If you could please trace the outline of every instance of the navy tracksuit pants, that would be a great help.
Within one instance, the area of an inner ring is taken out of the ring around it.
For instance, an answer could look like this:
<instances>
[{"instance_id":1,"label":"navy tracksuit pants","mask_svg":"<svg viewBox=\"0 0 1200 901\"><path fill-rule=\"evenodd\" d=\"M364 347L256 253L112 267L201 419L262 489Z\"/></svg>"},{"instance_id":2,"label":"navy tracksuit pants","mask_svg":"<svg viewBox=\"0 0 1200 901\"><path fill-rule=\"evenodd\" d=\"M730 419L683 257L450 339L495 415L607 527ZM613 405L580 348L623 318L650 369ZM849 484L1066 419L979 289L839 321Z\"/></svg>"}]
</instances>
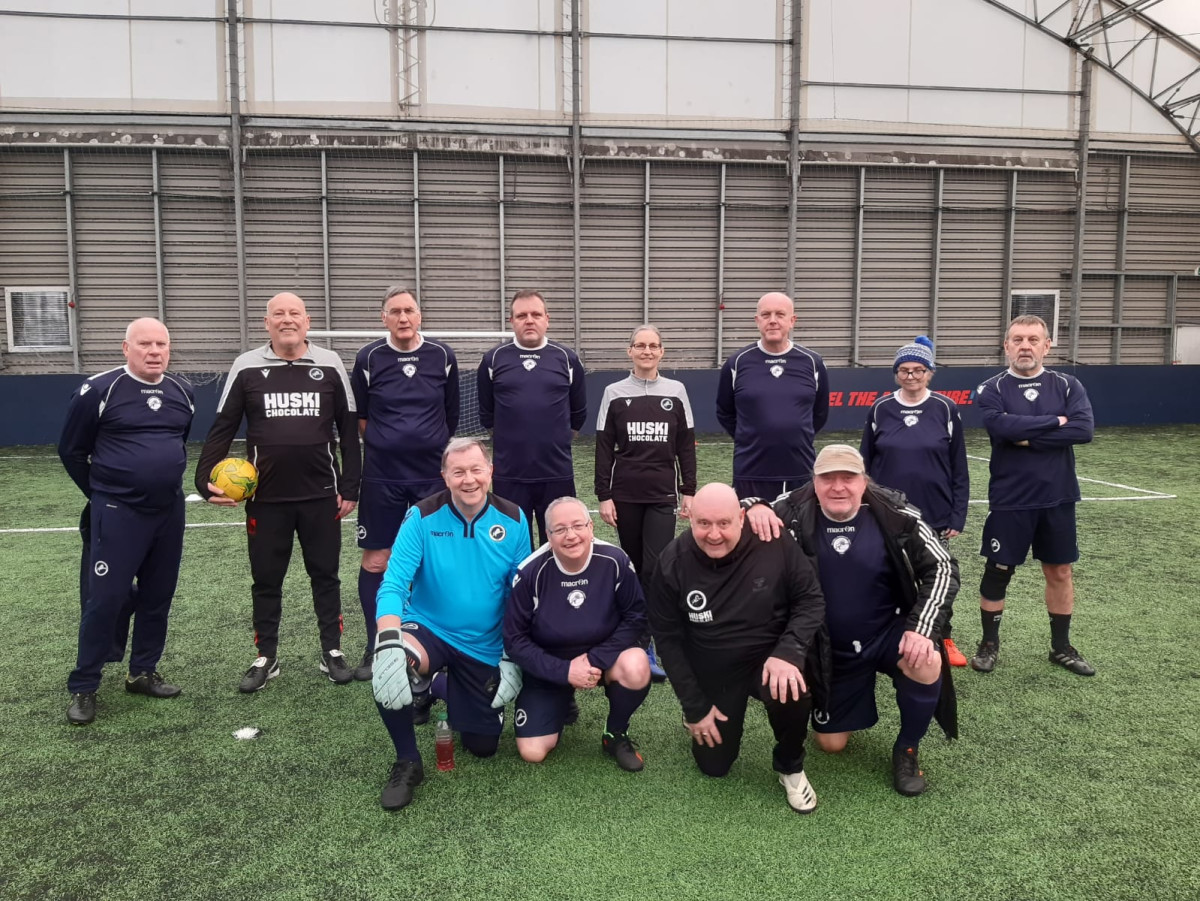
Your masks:
<instances>
[{"instance_id":1,"label":"navy tracksuit pants","mask_svg":"<svg viewBox=\"0 0 1200 901\"><path fill-rule=\"evenodd\" d=\"M91 499L91 572L88 585L88 598L81 618L76 666L68 678L69 692L93 692L99 688L102 669L112 650L116 627L131 596L135 597L132 641L129 671L135 674L155 671L164 649L170 608L178 580L184 533L184 501L181 493L169 507L157 511L138 510L110 496L95 492ZM131 594L131 586L136 580L137 590Z\"/></svg>"}]
</instances>

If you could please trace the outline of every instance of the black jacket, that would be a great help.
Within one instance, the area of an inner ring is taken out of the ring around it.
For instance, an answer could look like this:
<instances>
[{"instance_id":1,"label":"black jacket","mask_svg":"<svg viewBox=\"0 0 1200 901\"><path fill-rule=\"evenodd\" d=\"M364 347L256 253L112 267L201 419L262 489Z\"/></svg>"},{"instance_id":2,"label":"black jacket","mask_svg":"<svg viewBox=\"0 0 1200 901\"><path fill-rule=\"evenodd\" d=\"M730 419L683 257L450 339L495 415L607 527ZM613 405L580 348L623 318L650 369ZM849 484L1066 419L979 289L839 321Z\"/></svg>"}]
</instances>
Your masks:
<instances>
[{"instance_id":1,"label":"black jacket","mask_svg":"<svg viewBox=\"0 0 1200 901\"><path fill-rule=\"evenodd\" d=\"M787 661L806 671L810 693L820 698L828 681L805 666L818 635L824 632L824 601L815 571L791 538L764 543L746 525L738 543L727 556L713 560L698 547L690 531L678 537L663 551L651 582L646 606L657 650L689 722L701 720L712 707L711 693L735 682L761 678L761 666L770 655Z\"/></svg>"},{"instance_id":2,"label":"black jacket","mask_svg":"<svg viewBox=\"0 0 1200 901\"><path fill-rule=\"evenodd\" d=\"M906 628L934 640L942 656L942 688L936 718L949 737L957 737L956 697L941 637L960 584L957 561L941 544L930 527L921 520L919 512L906 502L903 494L871 482L864 493L863 503L880 526L890 562L898 578L907 615ZM773 508L809 559L814 569L818 571L816 535L818 505L813 484L808 484L775 501Z\"/></svg>"}]
</instances>

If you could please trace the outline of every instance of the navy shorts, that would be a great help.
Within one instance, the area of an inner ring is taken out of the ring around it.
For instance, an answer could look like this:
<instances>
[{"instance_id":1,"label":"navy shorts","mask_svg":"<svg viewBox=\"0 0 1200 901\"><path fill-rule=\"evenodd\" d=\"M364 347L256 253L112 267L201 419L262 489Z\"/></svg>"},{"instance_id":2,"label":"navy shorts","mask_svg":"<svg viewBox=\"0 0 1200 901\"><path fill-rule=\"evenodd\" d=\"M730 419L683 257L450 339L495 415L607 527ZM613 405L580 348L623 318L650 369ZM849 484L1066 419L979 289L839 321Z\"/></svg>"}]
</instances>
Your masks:
<instances>
[{"instance_id":1,"label":"navy shorts","mask_svg":"<svg viewBox=\"0 0 1200 901\"><path fill-rule=\"evenodd\" d=\"M365 550L390 549L393 545L401 524L410 506L446 487L441 479L423 483L397 483L364 479L361 484L360 499L357 511L357 538L358 547Z\"/></svg>"},{"instance_id":2,"label":"navy shorts","mask_svg":"<svg viewBox=\"0 0 1200 901\"><path fill-rule=\"evenodd\" d=\"M515 504L525 512L530 527L531 547L536 548L546 541L545 522L545 511L550 502L561 497L574 497L576 489L574 479L549 480L542 482L520 482L494 477L492 488L494 494ZM540 536L540 543L534 533L535 523Z\"/></svg>"},{"instance_id":3,"label":"navy shorts","mask_svg":"<svg viewBox=\"0 0 1200 901\"><path fill-rule=\"evenodd\" d=\"M891 677L894 683L897 678L905 678L898 668L900 658L899 644L906 629L906 619L898 616L892 624L858 652L834 648L832 652L832 680L824 710L813 709L813 731L824 733L837 733L864 730L876 724L878 718L875 696L876 675L880 673Z\"/></svg>"},{"instance_id":4,"label":"navy shorts","mask_svg":"<svg viewBox=\"0 0 1200 901\"><path fill-rule=\"evenodd\" d=\"M515 702L514 730L517 738L523 738L556 734L562 731L575 690L570 684L553 683L525 673L522 689Z\"/></svg>"},{"instance_id":5,"label":"navy shorts","mask_svg":"<svg viewBox=\"0 0 1200 901\"><path fill-rule=\"evenodd\" d=\"M504 710L490 707L500 680L499 666L485 663L459 650L442 639L431 629L420 624L408 622L402 625L402 630L419 642L428 655L430 675L444 668L447 672L447 719L455 731L492 736L502 733L504 722Z\"/></svg>"},{"instance_id":6,"label":"navy shorts","mask_svg":"<svg viewBox=\"0 0 1200 901\"><path fill-rule=\"evenodd\" d=\"M989 512L983 528L980 554L993 564L1016 566L1024 563L1031 546L1034 558L1044 564L1057 565L1075 563L1079 558L1077 539L1075 503L1069 502L1053 507L1028 510L994 510Z\"/></svg>"}]
</instances>

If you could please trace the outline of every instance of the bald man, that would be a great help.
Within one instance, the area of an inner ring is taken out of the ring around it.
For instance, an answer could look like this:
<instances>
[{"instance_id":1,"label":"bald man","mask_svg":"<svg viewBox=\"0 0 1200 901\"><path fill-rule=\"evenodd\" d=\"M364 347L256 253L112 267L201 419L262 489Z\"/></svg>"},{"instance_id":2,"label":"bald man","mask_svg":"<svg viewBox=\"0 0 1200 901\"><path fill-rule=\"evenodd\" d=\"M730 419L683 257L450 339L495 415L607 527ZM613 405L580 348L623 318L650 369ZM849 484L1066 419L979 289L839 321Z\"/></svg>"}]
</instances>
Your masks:
<instances>
[{"instance_id":1,"label":"bald man","mask_svg":"<svg viewBox=\"0 0 1200 901\"><path fill-rule=\"evenodd\" d=\"M804 772L805 744L813 687L821 697L829 676L815 660L805 671L810 652L823 637L824 600L813 566L789 536L765 544L747 526L734 489L714 482L698 490L692 505L690 529L665 548L652 579L647 604L650 624L661 660L681 704L695 762L706 776L724 777L738 756L748 700L752 697L763 703L776 740L772 761L791 807L800 814L815 810L817 798Z\"/></svg>"},{"instance_id":2,"label":"bald man","mask_svg":"<svg viewBox=\"0 0 1200 901\"><path fill-rule=\"evenodd\" d=\"M89 378L71 397L58 449L66 471L88 499L89 574L81 619L76 665L67 682L72 697L66 718L76 726L93 722L102 669L113 648L115 632L123 632L131 604L134 618L127 692L166 699L180 694L181 689L166 682L156 669L164 650L169 612L178 579L184 532L183 472L187 464L186 443L194 412L194 393L189 383L168 372L170 340L166 327L156 319L142 318L129 323L122 348L127 364Z\"/></svg>"},{"instance_id":3,"label":"bald man","mask_svg":"<svg viewBox=\"0 0 1200 901\"><path fill-rule=\"evenodd\" d=\"M195 478L197 492L211 503L222 506L236 505L208 480L213 466L225 457L244 417L246 424L245 456L259 469L259 485L254 497L246 502L246 519L252 582L253 620L257 657L239 684L240 692L257 692L280 673L277 653L283 582L288 568L294 536L298 536L311 586L320 635L320 671L337 685L353 681L353 673L340 649L342 625L338 568L341 545L341 521L357 504L361 467L357 415L347 372L337 354L306 341L310 320L301 297L285 291L270 299L263 322L270 342L240 355L234 362L220 398L216 418L203 447Z\"/></svg>"},{"instance_id":4,"label":"bald man","mask_svg":"<svg viewBox=\"0 0 1200 901\"><path fill-rule=\"evenodd\" d=\"M771 500L808 482L815 457L814 438L828 419L829 389L826 366L818 353L793 343L790 337L796 321L793 300L781 292L770 292L759 299L755 318L761 339L735 352L724 364L719 381L717 399L717 419L734 440L733 485L740 497L759 497Z\"/></svg>"}]
</instances>

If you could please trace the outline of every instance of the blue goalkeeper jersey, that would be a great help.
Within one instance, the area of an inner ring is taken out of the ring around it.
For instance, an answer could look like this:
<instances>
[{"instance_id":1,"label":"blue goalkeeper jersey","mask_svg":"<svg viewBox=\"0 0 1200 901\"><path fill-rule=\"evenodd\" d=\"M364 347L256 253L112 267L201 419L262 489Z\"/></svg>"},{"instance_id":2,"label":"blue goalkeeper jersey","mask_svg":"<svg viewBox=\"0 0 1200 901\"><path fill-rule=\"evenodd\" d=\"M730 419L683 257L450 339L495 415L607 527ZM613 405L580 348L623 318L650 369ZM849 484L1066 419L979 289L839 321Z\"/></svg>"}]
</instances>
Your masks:
<instances>
[{"instance_id":1,"label":"blue goalkeeper jersey","mask_svg":"<svg viewBox=\"0 0 1200 901\"><path fill-rule=\"evenodd\" d=\"M1045 508L1080 500L1080 492L1075 470L1074 445L1091 442L1095 430L1092 409L1083 385L1073 376L1044 368L1038 375L1026 377L1007 370L985 381L978 389L976 403L983 415L983 422L991 441L989 505L994 511ZM1060 426L1058 416L1066 417L1066 424Z\"/></svg>"},{"instance_id":2,"label":"blue goalkeeper jersey","mask_svg":"<svg viewBox=\"0 0 1200 901\"><path fill-rule=\"evenodd\" d=\"M522 561L530 554L529 528L523 512L516 505L489 494L484 508L468 522L454 505L449 489L423 500L409 510L399 530L377 598L377 616L397 615L406 623L419 623L462 652L489 665L498 664L502 651L502 621L511 583Z\"/></svg>"},{"instance_id":3,"label":"blue goalkeeper jersey","mask_svg":"<svg viewBox=\"0 0 1200 901\"><path fill-rule=\"evenodd\" d=\"M763 349L760 342L741 349L726 361L720 373L716 406L717 419L734 440L733 475L735 479L758 480L805 480L810 479L815 458L814 439L828 418L829 398L828 376L822 357L810 350L794 343L785 353L772 354Z\"/></svg>"},{"instance_id":4,"label":"blue goalkeeper jersey","mask_svg":"<svg viewBox=\"0 0 1200 901\"><path fill-rule=\"evenodd\" d=\"M367 345L358 352L350 379L359 419L365 421L363 478L400 484L423 483L440 479L441 453L458 426L460 401L458 364L453 350L443 343L426 338L413 351L401 351L385 337Z\"/></svg>"}]
</instances>

